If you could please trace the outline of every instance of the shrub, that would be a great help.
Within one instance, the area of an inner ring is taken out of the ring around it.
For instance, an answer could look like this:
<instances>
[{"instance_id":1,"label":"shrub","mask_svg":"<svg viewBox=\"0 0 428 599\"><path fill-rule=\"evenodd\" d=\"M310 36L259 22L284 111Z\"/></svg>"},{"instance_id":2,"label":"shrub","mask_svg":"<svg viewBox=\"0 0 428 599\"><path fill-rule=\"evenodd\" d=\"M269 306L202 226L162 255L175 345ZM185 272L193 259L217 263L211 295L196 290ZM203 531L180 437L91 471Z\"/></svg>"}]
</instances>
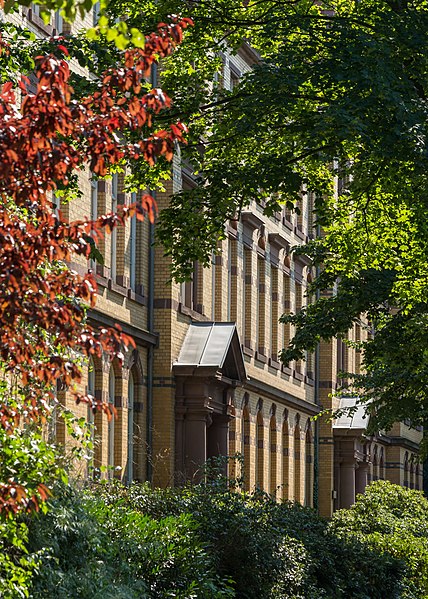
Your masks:
<instances>
[{"instance_id":1,"label":"shrub","mask_svg":"<svg viewBox=\"0 0 428 599\"><path fill-rule=\"evenodd\" d=\"M386 481L377 481L368 486L364 495L359 495L355 504L350 509L337 511L330 524L330 531L343 540L357 539L362 541L376 553L389 558L401 560L405 568L400 596L404 599L420 599L428 597L428 502L420 491L409 490Z\"/></svg>"},{"instance_id":2,"label":"shrub","mask_svg":"<svg viewBox=\"0 0 428 599\"><path fill-rule=\"evenodd\" d=\"M227 485L211 480L207 484L178 489L152 489L146 484L126 487L116 482L95 484L83 493L66 487L51 505L50 513L29 519L31 555L37 555L41 565L34 576L32 594L33 599L44 597L91 599L197 598L218 599L235 597L240 599L420 599L427 596L427 559L428 503L421 494L386 483L374 483L351 509L338 512L329 523L312 510L290 502L279 504L260 492L251 494L233 492Z\"/></svg>"},{"instance_id":3,"label":"shrub","mask_svg":"<svg viewBox=\"0 0 428 599\"><path fill-rule=\"evenodd\" d=\"M30 554L27 549L28 535L28 529L25 523L9 517L0 520L0 597L3 599L18 599L28 597L32 576L39 564L38 556Z\"/></svg>"},{"instance_id":4,"label":"shrub","mask_svg":"<svg viewBox=\"0 0 428 599\"><path fill-rule=\"evenodd\" d=\"M153 490L147 485L134 485L128 488L118 485L100 485L91 492L101 494L104 503L116 506L124 506L158 519L164 518L167 514L191 514L198 527L198 535L212 559L217 572L221 577L233 580L236 597L244 599L268 598L295 599L305 598L358 599L392 599L399 596L403 567L400 561L375 551L358 538L341 539L330 529L326 520L317 516L313 510L291 503L278 504L263 493L243 494L233 492L226 486L211 482L183 489Z\"/></svg>"},{"instance_id":5,"label":"shrub","mask_svg":"<svg viewBox=\"0 0 428 599\"><path fill-rule=\"evenodd\" d=\"M41 567L33 582L32 597L36 599L50 597L58 599L98 599L189 598L197 597L213 599L231 596L229 587L215 575L210 559L196 536L196 525L190 515L171 516L157 520L124 506L105 503L101 494L92 494L85 497L80 493L67 488L51 505L47 515L32 520L30 525L32 550L44 549Z\"/></svg>"}]
</instances>

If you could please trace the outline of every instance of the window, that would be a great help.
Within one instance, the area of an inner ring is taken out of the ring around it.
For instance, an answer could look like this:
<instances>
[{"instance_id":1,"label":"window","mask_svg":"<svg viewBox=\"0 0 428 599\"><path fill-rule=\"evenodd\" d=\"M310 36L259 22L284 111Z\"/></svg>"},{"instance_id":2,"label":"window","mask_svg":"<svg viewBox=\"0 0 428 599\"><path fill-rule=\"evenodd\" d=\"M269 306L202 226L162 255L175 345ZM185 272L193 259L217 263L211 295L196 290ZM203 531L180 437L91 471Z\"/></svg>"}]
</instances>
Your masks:
<instances>
[{"instance_id":1,"label":"window","mask_svg":"<svg viewBox=\"0 0 428 599\"><path fill-rule=\"evenodd\" d=\"M136 278L137 269L136 260L137 238L137 219L135 214L130 220L130 226L129 249L129 265L130 287L132 291L136 291ZM136 195L137 194L133 193L130 201L134 204L136 201Z\"/></svg>"},{"instance_id":2,"label":"window","mask_svg":"<svg viewBox=\"0 0 428 599\"><path fill-rule=\"evenodd\" d=\"M41 8L39 4L31 3L31 9L34 16L40 17L40 10Z\"/></svg>"},{"instance_id":3,"label":"window","mask_svg":"<svg viewBox=\"0 0 428 599\"><path fill-rule=\"evenodd\" d=\"M269 431L270 437L269 443L270 465L270 494L274 497L276 497L278 483L277 476L277 435L276 420L274 414L272 414L270 422L270 427Z\"/></svg>"},{"instance_id":4,"label":"window","mask_svg":"<svg viewBox=\"0 0 428 599\"><path fill-rule=\"evenodd\" d=\"M305 506L312 507L313 484L312 467L313 469L312 448L312 438L310 424L308 423L305 439Z\"/></svg>"},{"instance_id":5,"label":"window","mask_svg":"<svg viewBox=\"0 0 428 599\"><path fill-rule=\"evenodd\" d=\"M256 430L256 482L256 487L264 491L264 440L264 421L261 407L259 404L259 408L257 413Z\"/></svg>"},{"instance_id":6,"label":"window","mask_svg":"<svg viewBox=\"0 0 428 599\"><path fill-rule=\"evenodd\" d=\"M263 258L258 257L257 262L257 282L258 286L257 307L257 351L264 356L266 353L266 286L265 263Z\"/></svg>"},{"instance_id":7,"label":"window","mask_svg":"<svg viewBox=\"0 0 428 599\"><path fill-rule=\"evenodd\" d=\"M98 181L92 177L91 180L91 196L90 213L90 217L91 221L95 221L98 216ZM96 262L93 258L90 261L90 267L95 273L96 267Z\"/></svg>"},{"instance_id":8,"label":"window","mask_svg":"<svg viewBox=\"0 0 428 599\"><path fill-rule=\"evenodd\" d=\"M108 474L109 478L113 477L114 459L114 455L115 445L114 443L115 427L114 410L111 411L112 416L108 424L108 465L109 469ZM109 373L108 401L110 408L114 408L115 404L115 375L113 366L111 366Z\"/></svg>"},{"instance_id":9,"label":"window","mask_svg":"<svg viewBox=\"0 0 428 599\"><path fill-rule=\"evenodd\" d=\"M87 390L87 394L91 396L94 401L95 395L95 366L92 357L89 361L88 369ZM94 413L92 404L88 404L87 421L89 426L90 438L92 445L94 441ZM88 461L88 475L93 467L93 448L91 454Z\"/></svg>"},{"instance_id":10,"label":"window","mask_svg":"<svg viewBox=\"0 0 428 599\"><path fill-rule=\"evenodd\" d=\"M279 318L278 285L278 269L272 266L271 267L271 335L271 356L273 360L278 361L278 324Z\"/></svg>"},{"instance_id":11,"label":"window","mask_svg":"<svg viewBox=\"0 0 428 599\"><path fill-rule=\"evenodd\" d=\"M231 314L232 312L232 241L229 237L228 242L227 269L227 313L226 320L231 322L232 318Z\"/></svg>"},{"instance_id":12,"label":"window","mask_svg":"<svg viewBox=\"0 0 428 599\"><path fill-rule=\"evenodd\" d=\"M290 279L289 274L283 274L283 310L284 314L290 314L291 304ZM291 325L288 323L283 323L283 342L282 344L285 349L288 345L291 338Z\"/></svg>"},{"instance_id":13,"label":"window","mask_svg":"<svg viewBox=\"0 0 428 599\"><path fill-rule=\"evenodd\" d=\"M111 233L111 260L110 265L111 271L110 275L112 280L116 283L117 273L117 227L115 227ZM114 173L112 177L112 202L111 207L113 213L117 213L118 191L118 174Z\"/></svg>"},{"instance_id":14,"label":"window","mask_svg":"<svg viewBox=\"0 0 428 599\"><path fill-rule=\"evenodd\" d=\"M98 23L100 15L100 3L98 0L93 6L93 24L95 27Z\"/></svg>"},{"instance_id":15,"label":"window","mask_svg":"<svg viewBox=\"0 0 428 599\"><path fill-rule=\"evenodd\" d=\"M129 485L134 479L134 410L135 386L132 370L129 375L128 386L128 417L127 440L127 481Z\"/></svg>"},{"instance_id":16,"label":"window","mask_svg":"<svg viewBox=\"0 0 428 599\"><path fill-rule=\"evenodd\" d=\"M251 462L250 447L250 416L248 404L249 404L249 398L248 394L245 394L243 402L241 418L241 451L244 458L243 468L244 482L244 487L248 492L250 489L250 466Z\"/></svg>"},{"instance_id":17,"label":"window","mask_svg":"<svg viewBox=\"0 0 428 599\"><path fill-rule=\"evenodd\" d=\"M282 430L282 496L283 500L291 499L290 495L289 480L289 435L288 420L286 415L284 415Z\"/></svg>"},{"instance_id":18,"label":"window","mask_svg":"<svg viewBox=\"0 0 428 599\"><path fill-rule=\"evenodd\" d=\"M252 265L251 254L251 250L245 247L244 246L243 269L244 288L243 309L243 321L244 341L244 345L249 348L252 348L252 324L254 321L252 306L252 275L251 271Z\"/></svg>"},{"instance_id":19,"label":"window","mask_svg":"<svg viewBox=\"0 0 428 599\"><path fill-rule=\"evenodd\" d=\"M298 420L295 425L294 438L294 500L300 502L302 498L301 495L301 450L300 427Z\"/></svg>"},{"instance_id":20,"label":"window","mask_svg":"<svg viewBox=\"0 0 428 599\"><path fill-rule=\"evenodd\" d=\"M198 304L199 289L200 279L202 275L201 270L197 261L193 262L193 271L191 279L192 280L182 283L181 290L181 300L184 306L192 310L202 313L201 305Z\"/></svg>"},{"instance_id":21,"label":"window","mask_svg":"<svg viewBox=\"0 0 428 599\"><path fill-rule=\"evenodd\" d=\"M61 14L60 15L61 10L57 10L54 14L54 19L53 26L56 31L57 36L63 32L63 18Z\"/></svg>"}]
</instances>

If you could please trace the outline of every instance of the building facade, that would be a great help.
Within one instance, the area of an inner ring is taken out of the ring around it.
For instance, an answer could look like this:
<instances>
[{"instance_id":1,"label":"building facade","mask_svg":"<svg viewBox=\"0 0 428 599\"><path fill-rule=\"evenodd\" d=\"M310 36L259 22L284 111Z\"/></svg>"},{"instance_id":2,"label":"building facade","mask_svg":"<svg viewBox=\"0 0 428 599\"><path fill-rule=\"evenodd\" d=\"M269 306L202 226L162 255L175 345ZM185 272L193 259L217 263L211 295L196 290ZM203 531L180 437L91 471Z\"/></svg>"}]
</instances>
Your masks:
<instances>
[{"instance_id":1,"label":"building facade","mask_svg":"<svg viewBox=\"0 0 428 599\"><path fill-rule=\"evenodd\" d=\"M372 438L366 435L363 415L357 410L353 417L342 417L332 423L325 418L312 420L320 411L352 405L352 398L334 398L334 393L342 383L337 373L348 370L359 372L360 354L340 340L321 344L313 355L284 367L277 355L293 335L292 325L279 323L280 314L298 311L309 299L305 290L315 275L308 260L289 251L292 247L306 242L314 236L311 194L303 193L300 215L284 209L268 219L256 203L244 209L239 220L225 222L225 236L214 253L210 269L195 263L192 280L184 284L170 283L170 264L161 247L153 245L154 235L153 225L132 219L101 241L102 265L80 260L70 266L80 272L95 269L98 286L98 306L88 314L92 322L106 327L118 323L135 341L137 348L128 354L123 365L105 359L89 363L81 390L115 406L118 417L109 421L101 411L94 417L85 405L73 406L66 390L58 392L60 400L94 426L94 453L89 467L102 476L115 476L128 482L148 480L162 486L202 480L204 463L210 457L241 454L243 466L230 460L228 475L242 477L244 490L259 488L282 500L291 500L318 507L321 513L329 517L335 509L350 506L369 481L384 478L412 488L422 488L421 469L415 456L422 433L401 422L390 431ZM123 175L114 175L110 180L96 181L87 173L80 175L81 198L59 208L68 220L97 216L115 210L117 205L134 201L133 195L125 193ZM236 57L224 56L223 84L231 89L256 59L249 47L243 47ZM181 163L178 153L173 161L173 176L164 193L157 194L158 209L166 208L171 193L194 185L192 174ZM50 34L32 6L22 14L28 26L39 35ZM351 341L362 340L367 333L363 325L355 325L349 336ZM57 422L57 440L66 446L70 442L62 422ZM88 475L87 464L79 466L82 475ZM63 25L55 21L56 30Z\"/></svg>"}]
</instances>

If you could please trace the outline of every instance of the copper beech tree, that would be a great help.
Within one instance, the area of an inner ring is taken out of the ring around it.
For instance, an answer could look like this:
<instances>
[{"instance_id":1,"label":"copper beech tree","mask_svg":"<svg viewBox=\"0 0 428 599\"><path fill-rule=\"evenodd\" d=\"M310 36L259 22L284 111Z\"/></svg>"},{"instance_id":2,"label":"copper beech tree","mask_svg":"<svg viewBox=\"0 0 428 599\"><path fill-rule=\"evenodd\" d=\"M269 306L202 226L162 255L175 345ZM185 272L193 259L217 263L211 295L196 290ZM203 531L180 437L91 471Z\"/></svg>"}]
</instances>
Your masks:
<instances>
[{"instance_id":1,"label":"copper beech tree","mask_svg":"<svg viewBox=\"0 0 428 599\"><path fill-rule=\"evenodd\" d=\"M99 177L107 176L112 166L143 158L151 165L159 155L171 160L175 142L182 142L186 127L179 122L161 130L155 128L156 114L170 105L170 100L159 88L148 92L144 84L154 61L171 54L182 38L182 31L192 22L187 19L175 19L169 24L159 24L158 31L146 37L144 48L134 48L123 53L123 63L103 73L92 96L75 99L69 83L70 73L66 47L59 45L57 51L60 56L51 55L37 58L37 88L35 93L28 93L28 83L23 79L20 85L21 102L10 82L3 85L0 96L0 365L2 376L0 403L0 434L4 440L12 439L26 423L43 424L55 399L55 390L58 379L74 393L76 402L95 402L92 397L79 395L72 387L82 379L82 360L75 357L107 354L121 359L123 348L135 343L119 329L97 329L89 325L85 318L87 307L95 305L97 289L93 272L81 276L67 266L74 254L89 258L93 242L135 214L140 221L147 216L152 220L155 208L154 201L147 193L135 205L118 207L117 213L100 216L96 221L84 220L68 223L53 208L52 197L58 187L64 188L78 169L89 169ZM48 485L37 477L37 467L33 475L21 471L6 457L0 470L0 513L10 514L35 508L49 495ZM113 417L107 405L93 403L92 407L106 412L108 418ZM0 59L10 51L8 45L0 39ZM2 449L7 453L7 442Z\"/></svg>"}]
</instances>

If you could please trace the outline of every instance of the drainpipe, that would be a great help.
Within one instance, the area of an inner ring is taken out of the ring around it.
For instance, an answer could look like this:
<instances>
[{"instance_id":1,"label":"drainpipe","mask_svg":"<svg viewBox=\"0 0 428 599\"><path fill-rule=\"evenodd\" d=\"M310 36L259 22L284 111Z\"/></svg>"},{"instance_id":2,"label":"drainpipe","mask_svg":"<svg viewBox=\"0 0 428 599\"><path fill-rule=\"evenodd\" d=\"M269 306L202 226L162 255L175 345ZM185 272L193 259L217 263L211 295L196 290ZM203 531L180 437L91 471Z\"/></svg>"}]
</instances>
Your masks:
<instances>
[{"instance_id":1,"label":"drainpipe","mask_svg":"<svg viewBox=\"0 0 428 599\"><path fill-rule=\"evenodd\" d=\"M153 345L149 345L147 363L147 429L146 433L147 447L147 479L151 484L153 476L152 458L153 450L153 379L153 372L154 350ZM148 318L147 326L150 333L154 333L154 224L149 221L149 245L148 249L149 257L149 273L148 296ZM152 86L156 88L157 82L157 65L153 63L151 75ZM156 194L152 191L152 195L156 200Z\"/></svg>"},{"instance_id":2,"label":"drainpipe","mask_svg":"<svg viewBox=\"0 0 428 599\"><path fill-rule=\"evenodd\" d=\"M313 504L314 509L318 511L319 509L319 420L316 419L314 429L314 473ZM315 378L314 399L315 405L320 405L320 343L318 343L315 350ZM318 225L316 229L316 238L320 238L320 226ZM318 264L316 267L316 280L320 273L320 268ZM316 291L316 301L320 300L320 292L318 288Z\"/></svg>"}]
</instances>

